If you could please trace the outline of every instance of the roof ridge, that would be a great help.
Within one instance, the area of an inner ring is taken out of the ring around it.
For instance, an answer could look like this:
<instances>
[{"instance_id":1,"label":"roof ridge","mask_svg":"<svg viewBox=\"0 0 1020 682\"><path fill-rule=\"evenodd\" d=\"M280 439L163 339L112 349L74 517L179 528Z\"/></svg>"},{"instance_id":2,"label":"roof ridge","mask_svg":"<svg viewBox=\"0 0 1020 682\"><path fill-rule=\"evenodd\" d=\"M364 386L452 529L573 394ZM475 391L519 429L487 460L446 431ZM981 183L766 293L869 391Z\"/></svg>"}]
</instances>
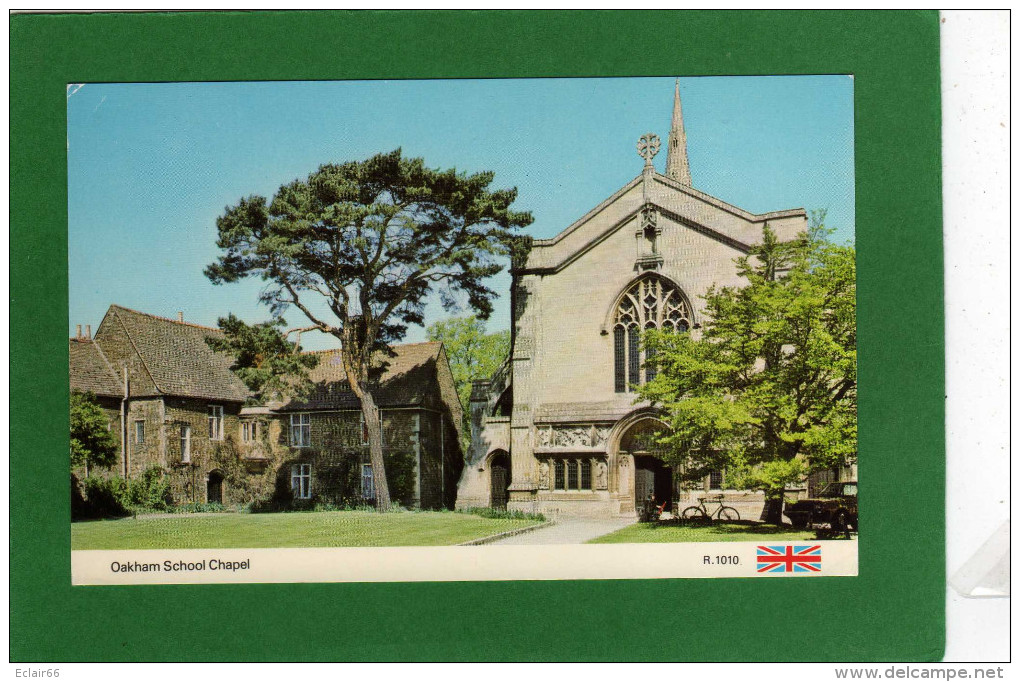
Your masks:
<instances>
[{"instance_id":1,"label":"roof ridge","mask_svg":"<svg viewBox=\"0 0 1020 682\"><path fill-rule=\"evenodd\" d=\"M437 345L442 346L442 342L437 340L435 341L429 341L411 342L391 345L392 348L405 348L413 346L432 345ZM300 355L309 355L333 353L339 352L342 348L334 348L332 349L323 349L317 350L301 351Z\"/></svg>"},{"instance_id":2,"label":"roof ridge","mask_svg":"<svg viewBox=\"0 0 1020 682\"><path fill-rule=\"evenodd\" d=\"M125 311L140 315L154 319L184 326L187 326L211 331L222 332L220 328L184 321L157 315L133 309L117 304L111 304L111 308L115 307Z\"/></svg>"},{"instance_id":3,"label":"roof ridge","mask_svg":"<svg viewBox=\"0 0 1020 682\"><path fill-rule=\"evenodd\" d=\"M807 213L804 208L800 207L770 211L760 214L754 213L691 186L685 185L674 178L656 173L656 178L661 181L665 179L667 185L714 205L720 209L752 222L761 222L770 218L787 217L791 214Z\"/></svg>"},{"instance_id":4,"label":"roof ridge","mask_svg":"<svg viewBox=\"0 0 1020 682\"><path fill-rule=\"evenodd\" d=\"M433 345L437 344L441 346L442 342L437 340L436 341L426 340L428 341L410 342L398 344L393 344L393 347L404 348L412 346Z\"/></svg>"},{"instance_id":5,"label":"roof ridge","mask_svg":"<svg viewBox=\"0 0 1020 682\"><path fill-rule=\"evenodd\" d=\"M551 246L557 243L601 212L631 189L636 186L641 182L643 174L640 174L625 184L604 200L571 223L554 236L546 239L534 239L534 245L542 247Z\"/></svg>"},{"instance_id":6,"label":"roof ridge","mask_svg":"<svg viewBox=\"0 0 1020 682\"><path fill-rule=\"evenodd\" d=\"M100 357L111 373L111 374L115 380L120 381L120 378L113 366L109 361L102 349L100 345L92 340L95 348Z\"/></svg>"},{"instance_id":7,"label":"roof ridge","mask_svg":"<svg viewBox=\"0 0 1020 682\"><path fill-rule=\"evenodd\" d=\"M158 383L145 358L139 350L137 345L129 328L119 317L115 308L119 308L129 312L138 312L115 304L111 304L108 314L112 311L117 318L123 329L125 335L141 365L158 393L162 395L165 393ZM144 316L146 313L139 313Z\"/></svg>"}]
</instances>

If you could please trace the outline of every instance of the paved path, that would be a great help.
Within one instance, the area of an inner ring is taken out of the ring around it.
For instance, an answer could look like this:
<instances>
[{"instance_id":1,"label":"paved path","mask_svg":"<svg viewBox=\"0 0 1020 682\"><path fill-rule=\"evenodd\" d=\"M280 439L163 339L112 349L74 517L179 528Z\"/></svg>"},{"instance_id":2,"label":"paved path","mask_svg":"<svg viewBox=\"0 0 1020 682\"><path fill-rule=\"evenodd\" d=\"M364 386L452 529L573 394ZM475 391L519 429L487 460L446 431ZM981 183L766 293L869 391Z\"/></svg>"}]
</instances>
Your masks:
<instances>
[{"instance_id":1,"label":"paved path","mask_svg":"<svg viewBox=\"0 0 1020 682\"><path fill-rule=\"evenodd\" d=\"M595 519L560 517L550 526L512 536L492 543L494 545L541 545L564 544L581 544L589 540L606 534L635 523L637 519L631 518Z\"/></svg>"}]
</instances>

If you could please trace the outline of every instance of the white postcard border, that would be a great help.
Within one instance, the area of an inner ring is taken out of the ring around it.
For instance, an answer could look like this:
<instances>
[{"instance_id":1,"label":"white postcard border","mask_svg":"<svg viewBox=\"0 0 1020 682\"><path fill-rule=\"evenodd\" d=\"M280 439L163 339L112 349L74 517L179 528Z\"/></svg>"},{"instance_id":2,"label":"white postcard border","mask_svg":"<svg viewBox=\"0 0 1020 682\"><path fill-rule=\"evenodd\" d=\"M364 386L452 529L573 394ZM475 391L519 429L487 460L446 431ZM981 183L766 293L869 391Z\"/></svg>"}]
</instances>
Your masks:
<instances>
[{"instance_id":1,"label":"white postcard border","mask_svg":"<svg viewBox=\"0 0 1020 682\"><path fill-rule=\"evenodd\" d=\"M284 548L144 550L76 550L71 553L72 585L89 585L353 582L398 582L708 578L857 576L857 540L790 541L772 542L764 540L750 542L581 545L319 548ZM821 549L821 572L758 572L756 559L758 546L801 547L818 545Z\"/></svg>"}]
</instances>

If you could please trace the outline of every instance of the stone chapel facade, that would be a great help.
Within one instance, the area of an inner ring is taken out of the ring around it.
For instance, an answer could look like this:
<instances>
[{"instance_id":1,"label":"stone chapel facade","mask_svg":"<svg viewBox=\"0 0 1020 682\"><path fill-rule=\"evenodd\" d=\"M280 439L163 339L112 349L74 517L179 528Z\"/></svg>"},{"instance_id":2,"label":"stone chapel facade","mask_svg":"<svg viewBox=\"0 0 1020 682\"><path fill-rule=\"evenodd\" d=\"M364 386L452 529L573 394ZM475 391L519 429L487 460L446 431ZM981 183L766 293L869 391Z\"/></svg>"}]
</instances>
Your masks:
<instances>
[{"instance_id":1,"label":"stone chapel facade","mask_svg":"<svg viewBox=\"0 0 1020 682\"><path fill-rule=\"evenodd\" d=\"M536 240L525 262L512 270L512 352L504 365L491 379L474 383L471 401L472 441L458 491L457 507L492 506L553 514L596 516L632 515L649 495L683 504L698 493L679 489L674 472L644 447L641 435L660 427L657 412L646 403L636 403L631 387L648 379L638 338L642 330L654 328L700 333L703 296L711 286L741 285L734 261L760 240L766 221L782 242L807 229L807 216L803 207L755 215L693 188L679 90L677 85L664 176L651 163L660 146L657 135L644 134L637 147L646 164L639 175L552 239ZM704 490L724 493L743 518L757 518L764 501L760 493L726 490L724 472L715 472L704 481Z\"/></svg>"}]
</instances>

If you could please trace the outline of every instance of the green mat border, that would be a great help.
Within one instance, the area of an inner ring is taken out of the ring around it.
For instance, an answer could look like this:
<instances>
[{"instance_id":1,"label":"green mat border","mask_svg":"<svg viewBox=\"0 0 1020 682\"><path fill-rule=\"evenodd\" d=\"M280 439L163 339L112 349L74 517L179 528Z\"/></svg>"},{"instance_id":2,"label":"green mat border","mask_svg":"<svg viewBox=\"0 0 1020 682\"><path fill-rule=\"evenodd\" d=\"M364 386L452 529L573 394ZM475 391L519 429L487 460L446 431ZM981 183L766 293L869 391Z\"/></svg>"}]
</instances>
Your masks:
<instances>
[{"instance_id":1,"label":"green mat border","mask_svg":"<svg viewBox=\"0 0 1020 682\"><path fill-rule=\"evenodd\" d=\"M18 15L11 16L11 481L11 658L16 661L668 660L709 661L939 660L944 646L944 387L938 14L934 12L334 12ZM87 82L767 74L853 73L855 80L857 245L859 260L860 472L864 482L858 578L387 584L332 584L105 587L70 587L67 453L66 83Z\"/></svg>"}]
</instances>

